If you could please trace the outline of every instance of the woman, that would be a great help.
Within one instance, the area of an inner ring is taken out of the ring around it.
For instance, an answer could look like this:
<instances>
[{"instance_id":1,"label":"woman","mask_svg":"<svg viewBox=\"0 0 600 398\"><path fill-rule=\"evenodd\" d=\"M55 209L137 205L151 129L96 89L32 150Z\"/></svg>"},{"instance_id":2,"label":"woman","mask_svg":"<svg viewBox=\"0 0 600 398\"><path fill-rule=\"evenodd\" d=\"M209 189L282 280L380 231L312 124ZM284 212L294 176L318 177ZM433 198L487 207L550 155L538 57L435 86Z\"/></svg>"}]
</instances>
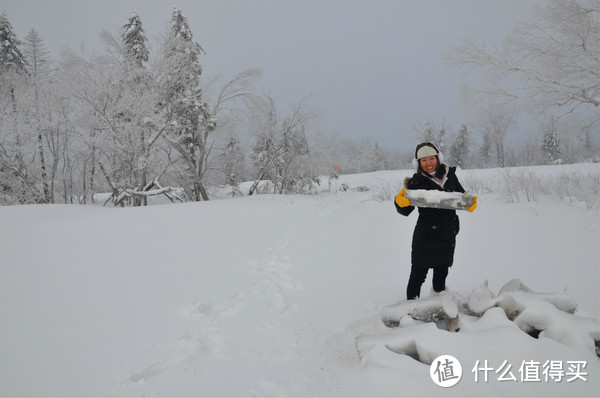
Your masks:
<instances>
[{"instance_id":1,"label":"woman","mask_svg":"<svg viewBox=\"0 0 600 398\"><path fill-rule=\"evenodd\" d=\"M413 234L411 258L412 262L411 271L407 288L407 299L411 300L420 297L421 286L425 281L429 269L433 267L433 288L435 292L441 292L445 290L445 283L448 272L453 263L456 237L460 229L459 220L455 210L420 207L418 220ZM405 186L395 199L395 205L398 212L406 217L415 209L404 195L405 189L437 190L451 192L465 192L456 175L456 167L450 167L443 163L443 157L439 150L432 144L427 141L416 146L414 163L417 170L413 177L405 179ZM477 203L475 197L475 203L467 210L471 212L475 210Z\"/></svg>"}]
</instances>

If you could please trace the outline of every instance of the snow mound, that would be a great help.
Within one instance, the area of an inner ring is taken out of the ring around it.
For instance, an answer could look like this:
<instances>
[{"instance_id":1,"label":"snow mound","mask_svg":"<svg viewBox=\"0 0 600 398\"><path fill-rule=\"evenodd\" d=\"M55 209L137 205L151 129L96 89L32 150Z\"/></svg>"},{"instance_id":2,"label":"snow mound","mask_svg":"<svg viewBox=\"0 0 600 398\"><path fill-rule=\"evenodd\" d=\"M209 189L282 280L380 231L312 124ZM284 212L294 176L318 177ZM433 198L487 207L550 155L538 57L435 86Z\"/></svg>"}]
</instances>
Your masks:
<instances>
[{"instance_id":1,"label":"snow mound","mask_svg":"<svg viewBox=\"0 0 600 398\"><path fill-rule=\"evenodd\" d=\"M600 319L582 316L576 313L577 303L565 293L535 293L518 279L513 279L504 285L497 296L489 290L487 282L473 291L467 300L452 292L446 292L423 299L408 300L383 308L381 318L388 329L377 334L361 335L356 338L356 347L361 363L366 367L405 368L408 357L429 366L439 355L449 354L473 362L494 359L499 363L508 360L516 362L536 359L541 364L555 359L545 357L545 345L563 345L566 351L575 351L589 359L588 366L598 369L600 333Z\"/></svg>"},{"instance_id":2,"label":"snow mound","mask_svg":"<svg viewBox=\"0 0 600 398\"><path fill-rule=\"evenodd\" d=\"M546 337L567 345L581 347L597 353L599 349L600 335L600 323L597 319L585 318L575 315L577 302L565 293L535 293L518 279L513 279L503 286L498 296L494 297L487 287L487 282L472 293L466 307L474 314L482 315L491 308L498 307L502 309L509 320L513 321L521 330L536 338Z\"/></svg>"}]
</instances>

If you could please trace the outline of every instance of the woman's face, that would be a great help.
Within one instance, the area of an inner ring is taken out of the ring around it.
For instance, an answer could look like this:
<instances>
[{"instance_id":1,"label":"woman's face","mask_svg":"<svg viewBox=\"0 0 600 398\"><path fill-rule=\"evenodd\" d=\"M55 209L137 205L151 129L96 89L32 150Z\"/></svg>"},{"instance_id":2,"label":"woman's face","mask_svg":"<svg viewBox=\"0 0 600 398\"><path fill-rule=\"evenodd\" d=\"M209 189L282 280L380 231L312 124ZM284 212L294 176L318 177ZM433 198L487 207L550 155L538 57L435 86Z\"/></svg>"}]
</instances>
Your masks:
<instances>
[{"instance_id":1,"label":"woman's face","mask_svg":"<svg viewBox=\"0 0 600 398\"><path fill-rule=\"evenodd\" d=\"M422 169L426 172L432 174L436 171L437 167L437 157L435 156L431 156L429 157L421 158L419 161Z\"/></svg>"}]
</instances>

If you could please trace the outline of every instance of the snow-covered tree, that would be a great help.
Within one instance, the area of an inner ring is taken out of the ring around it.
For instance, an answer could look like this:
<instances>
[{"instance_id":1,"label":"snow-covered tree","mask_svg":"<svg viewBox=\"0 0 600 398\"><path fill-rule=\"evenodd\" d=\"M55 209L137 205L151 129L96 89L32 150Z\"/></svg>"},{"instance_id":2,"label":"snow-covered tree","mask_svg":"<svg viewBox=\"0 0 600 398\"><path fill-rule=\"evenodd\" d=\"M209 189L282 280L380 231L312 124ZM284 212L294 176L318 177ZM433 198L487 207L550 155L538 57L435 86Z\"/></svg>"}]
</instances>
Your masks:
<instances>
[{"instance_id":1,"label":"snow-covered tree","mask_svg":"<svg viewBox=\"0 0 600 398\"><path fill-rule=\"evenodd\" d=\"M51 100L53 90L50 86L50 80L51 76L49 52L45 48L44 40L36 30L32 29L25 38L24 50L23 52L28 62L29 68L31 87L33 90L33 97L32 110L35 120L35 128L37 131L39 158L44 196L46 202L53 202L53 192L50 191L49 177L47 172L44 136L48 142L47 136L53 133L53 129L50 127L53 122L53 117L51 116L55 109L52 98Z\"/></svg>"},{"instance_id":2,"label":"snow-covered tree","mask_svg":"<svg viewBox=\"0 0 600 398\"><path fill-rule=\"evenodd\" d=\"M536 6L529 20L515 28L502 46L464 41L449 51L447 59L454 68L464 68L468 71L483 71L482 83L476 92L510 101L521 99L526 100L526 105L533 107L539 112L544 112L550 107L562 108L568 112L583 105L600 106L600 80L597 75L600 65L600 3L596 0L565 0L546 2ZM473 94L471 100L478 101L482 98Z\"/></svg>"},{"instance_id":3,"label":"snow-covered tree","mask_svg":"<svg viewBox=\"0 0 600 398\"><path fill-rule=\"evenodd\" d=\"M127 48L126 43L107 32L103 32L102 37L106 45L107 54L88 59L71 51L64 55L63 69L65 73L63 81L69 92L72 99L77 102L79 116L77 124L82 130L83 141L88 148L86 159L91 165L90 183L97 167L112 195L114 205L132 204L137 205L145 204L147 196L158 193L167 193L160 185L158 180L166 171L169 165L169 160L162 149L163 139L171 121L169 113L159 112L158 105L162 99L162 93L157 87L152 76Z\"/></svg>"},{"instance_id":4,"label":"snow-covered tree","mask_svg":"<svg viewBox=\"0 0 600 398\"><path fill-rule=\"evenodd\" d=\"M372 172L380 169L382 162L382 154L378 144L373 142L372 138L369 137L361 139L356 145L352 145L349 147L354 147L353 152L349 157L355 159L354 164L356 168L355 172Z\"/></svg>"},{"instance_id":5,"label":"snow-covered tree","mask_svg":"<svg viewBox=\"0 0 600 398\"><path fill-rule=\"evenodd\" d=\"M382 150L377 142L376 142L374 147L375 167L375 171L381 170L385 170L386 168L385 154L383 150Z\"/></svg>"},{"instance_id":6,"label":"snow-covered tree","mask_svg":"<svg viewBox=\"0 0 600 398\"><path fill-rule=\"evenodd\" d=\"M515 108L509 105L495 104L491 104L485 109L480 111L477 116L479 128L483 135L484 139L488 139L496 154L495 165L501 167L505 167L505 143L507 135L514 123L516 112Z\"/></svg>"},{"instance_id":7,"label":"snow-covered tree","mask_svg":"<svg viewBox=\"0 0 600 398\"><path fill-rule=\"evenodd\" d=\"M187 20L179 8L175 7L172 14L170 29L162 55L163 59L162 74L159 78L164 95L163 104L164 111L172 115L173 121L169 136L171 144L180 156L180 162L182 166L177 173L189 198L196 201L209 199L203 179L205 178L207 157L210 149L206 138L216 126L215 120L210 117L207 106L202 99L201 77L202 71L200 56L204 52L202 48L194 39Z\"/></svg>"},{"instance_id":8,"label":"snow-covered tree","mask_svg":"<svg viewBox=\"0 0 600 398\"><path fill-rule=\"evenodd\" d=\"M273 185L273 191L281 193L302 192L316 181L316 177L313 171L309 166L310 160L309 155L310 151L306 135L306 129L315 117L314 111L310 109L306 100L302 100L293 106L289 115L280 120L273 99L268 97L268 102L262 113L256 120L260 123L255 126L257 134L257 139L253 149L252 159L254 163L256 172L253 185L249 191L249 195L253 194L262 180L269 180Z\"/></svg>"},{"instance_id":9,"label":"snow-covered tree","mask_svg":"<svg viewBox=\"0 0 600 398\"><path fill-rule=\"evenodd\" d=\"M6 203L55 203L56 193L62 191L65 203L71 186L76 179L72 173L75 169L75 154L69 146L72 142L67 135L70 125L65 118L68 112L69 104L68 96L62 94L56 83L56 71L51 69L49 54L45 49L44 41L36 30L32 29L19 46L18 52L25 58L17 64L24 68L9 68L1 77L6 84L1 84L0 89L3 93L0 99L0 170L4 187L10 186L4 198Z\"/></svg>"},{"instance_id":10,"label":"snow-covered tree","mask_svg":"<svg viewBox=\"0 0 600 398\"><path fill-rule=\"evenodd\" d=\"M455 142L450 146L449 157L450 161L460 168L467 168L470 155L470 134L467 125L463 124L460 129L457 136Z\"/></svg>"},{"instance_id":11,"label":"snow-covered tree","mask_svg":"<svg viewBox=\"0 0 600 398\"><path fill-rule=\"evenodd\" d=\"M302 192L307 184L311 183L310 169L306 167L305 163L310 152L307 137L306 139L305 130L307 126L309 115L303 114L304 110L300 106L294 109L291 116L285 119L281 127L282 153L282 162L278 164L279 193Z\"/></svg>"},{"instance_id":12,"label":"snow-covered tree","mask_svg":"<svg viewBox=\"0 0 600 398\"><path fill-rule=\"evenodd\" d=\"M29 203L40 201L40 196L37 186L37 175L31 170L32 150L35 154L35 142L31 142L29 133L28 120L24 111L25 96L21 95L27 88L27 63L21 49L22 43L17 37L9 20L4 12L0 16L0 172L1 188L5 202Z\"/></svg>"},{"instance_id":13,"label":"snow-covered tree","mask_svg":"<svg viewBox=\"0 0 600 398\"><path fill-rule=\"evenodd\" d=\"M155 98L150 92L154 84L149 73L143 65L149 60L149 51L147 47L147 39L142 22L138 15L134 11L126 24L121 28L121 40L124 50L125 58L128 62L127 71L124 75L130 90L142 97ZM146 119L141 123L141 119L137 119L131 129L130 134L136 135L133 139L137 160L131 160L137 163L138 174L133 178L138 180L137 190L133 194L133 205L147 204L147 196L138 193L148 190L148 173L150 166L150 151L148 138L152 135L147 126ZM128 116L125 111L121 117L129 121L135 120L135 115ZM141 110L147 114L149 109ZM154 104L146 103L150 108Z\"/></svg>"},{"instance_id":14,"label":"snow-covered tree","mask_svg":"<svg viewBox=\"0 0 600 398\"><path fill-rule=\"evenodd\" d=\"M121 36L127 54L131 60L132 60L140 67L149 60L149 51L147 47L147 39L140 17L134 12L131 16L128 21L123 27Z\"/></svg>"},{"instance_id":15,"label":"snow-covered tree","mask_svg":"<svg viewBox=\"0 0 600 398\"><path fill-rule=\"evenodd\" d=\"M31 29L29 33L25 36L24 43L23 52L28 68L27 68L30 73L40 79L45 79L49 78L51 73L50 60L50 53L46 50L44 41L42 37L36 29Z\"/></svg>"},{"instance_id":16,"label":"snow-covered tree","mask_svg":"<svg viewBox=\"0 0 600 398\"><path fill-rule=\"evenodd\" d=\"M269 96L263 107L256 110L253 122L255 131L257 136L251 156L255 169L254 182L248 194L252 195L263 180L273 181L277 179L277 172L278 164L283 162L282 155L282 149L278 139L278 118L274 100Z\"/></svg>"},{"instance_id":17,"label":"snow-covered tree","mask_svg":"<svg viewBox=\"0 0 600 398\"><path fill-rule=\"evenodd\" d=\"M3 12L0 16L0 74L4 75L8 72L25 72L27 63L21 49L22 44L14 32L12 25L8 19L7 15Z\"/></svg>"},{"instance_id":18,"label":"snow-covered tree","mask_svg":"<svg viewBox=\"0 0 600 398\"><path fill-rule=\"evenodd\" d=\"M215 128L205 129L203 138L209 149L205 158L205 172L210 175L225 175L230 185L243 176L248 177L248 173L241 170L237 164L246 157L241 153L238 129L242 129L247 132L249 121L254 118L254 110L259 109L265 99L256 94L255 86L262 73L259 69L250 69L239 73L220 87L216 79L205 87L205 113L202 121L210 121ZM226 148L219 155L219 150L210 152L210 148L216 147ZM232 181L232 171L235 177Z\"/></svg>"},{"instance_id":19,"label":"snow-covered tree","mask_svg":"<svg viewBox=\"0 0 600 398\"><path fill-rule=\"evenodd\" d=\"M478 152L479 162L479 166L484 168L491 167L490 162L492 147L491 139L490 138L490 133L484 132L482 136L482 142L479 148Z\"/></svg>"},{"instance_id":20,"label":"snow-covered tree","mask_svg":"<svg viewBox=\"0 0 600 398\"><path fill-rule=\"evenodd\" d=\"M542 141L541 149L542 155L546 163L551 164L557 162L561 156L560 139L558 135L558 130L556 127L555 119L552 116L549 122L546 126L545 125Z\"/></svg>"},{"instance_id":21,"label":"snow-covered tree","mask_svg":"<svg viewBox=\"0 0 600 398\"><path fill-rule=\"evenodd\" d=\"M416 134L417 138L420 142L429 142L435 145L440 151L445 152L446 128L443 124L441 128L436 127L436 125L433 120L427 120L424 125L418 125L413 127L413 129Z\"/></svg>"},{"instance_id":22,"label":"snow-covered tree","mask_svg":"<svg viewBox=\"0 0 600 398\"><path fill-rule=\"evenodd\" d=\"M425 125L420 134L420 141L425 142L429 142L434 143L435 146L437 143L437 132L433 122L429 119L425 124Z\"/></svg>"},{"instance_id":23,"label":"snow-covered tree","mask_svg":"<svg viewBox=\"0 0 600 398\"><path fill-rule=\"evenodd\" d=\"M240 147L239 140L234 137L230 137L223 151L221 159L220 169L224 176L226 184L231 187L232 196L240 195L239 185L243 180L245 173L245 157Z\"/></svg>"},{"instance_id":24,"label":"snow-covered tree","mask_svg":"<svg viewBox=\"0 0 600 398\"><path fill-rule=\"evenodd\" d=\"M600 159L600 134L597 129L594 122L587 123L580 119L575 125L572 125L570 129L576 133L574 135L577 140L579 149L578 153L575 155L574 160L579 161L590 161L590 160L598 162Z\"/></svg>"}]
</instances>

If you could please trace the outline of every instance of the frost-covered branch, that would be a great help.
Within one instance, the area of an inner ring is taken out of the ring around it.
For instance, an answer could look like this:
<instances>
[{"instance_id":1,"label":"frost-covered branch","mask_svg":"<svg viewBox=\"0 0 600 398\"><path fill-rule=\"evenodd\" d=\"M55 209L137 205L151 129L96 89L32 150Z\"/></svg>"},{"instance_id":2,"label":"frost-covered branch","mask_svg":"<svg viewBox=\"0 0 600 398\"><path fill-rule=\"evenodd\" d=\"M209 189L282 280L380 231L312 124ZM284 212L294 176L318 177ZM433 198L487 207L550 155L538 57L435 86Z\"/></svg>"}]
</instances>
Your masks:
<instances>
[{"instance_id":1,"label":"frost-covered branch","mask_svg":"<svg viewBox=\"0 0 600 398\"><path fill-rule=\"evenodd\" d=\"M482 84L475 89L475 93L504 98L510 100L526 100L540 112L551 106L562 108L566 106L568 111L584 104L600 107L600 11L599 2L592 0L570 0L548 3L543 7L538 6L530 20L515 29L507 39L502 47L488 46L483 42L479 43L467 39L451 49L445 58L449 65L455 70L463 69L468 72L477 71L483 72Z\"/></svg>"}]
</instances>

